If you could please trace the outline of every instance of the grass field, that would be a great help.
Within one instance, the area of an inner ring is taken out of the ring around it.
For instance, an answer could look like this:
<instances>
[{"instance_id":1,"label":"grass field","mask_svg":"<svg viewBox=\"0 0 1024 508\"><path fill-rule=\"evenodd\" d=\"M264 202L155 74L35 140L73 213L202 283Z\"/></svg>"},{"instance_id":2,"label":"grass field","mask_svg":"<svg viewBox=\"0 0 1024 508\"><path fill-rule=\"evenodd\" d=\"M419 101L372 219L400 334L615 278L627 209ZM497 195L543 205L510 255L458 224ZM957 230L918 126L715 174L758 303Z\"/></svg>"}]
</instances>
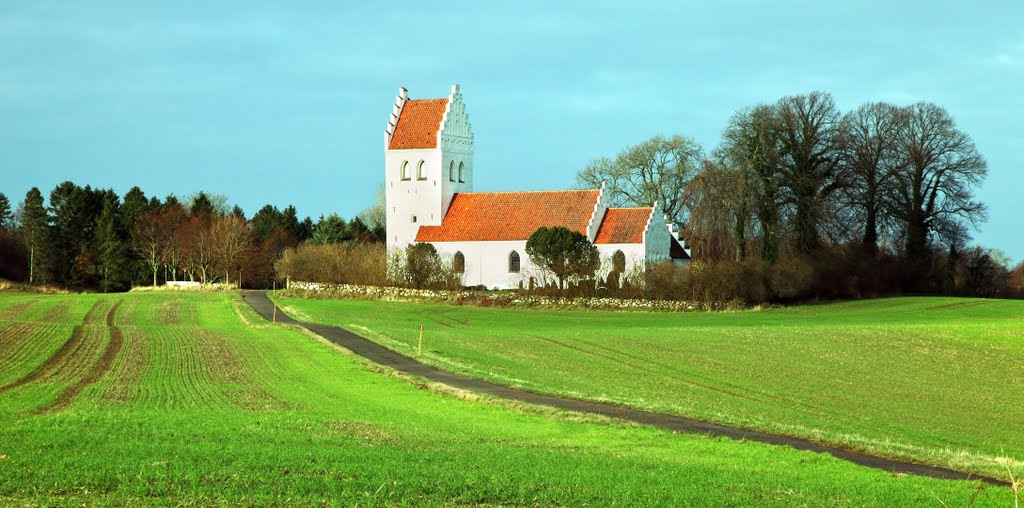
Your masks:
<instances>
[{"instance_id":1,"label":"grass field","mask_svg":"<svg viewBox=\"0 0 1024 508\"><path fill-rule=\"evenodd\" d=\"M898 298L729 313L663 313L495 309L437 304L277 298L282 306L300 319L342 326L406 354L416 356L419 325L425 325L423 361L451 370L535 391L604 401L807 438L862 451L1008 479L1008 466L1018 479L1024 475L1024 302L943 298Z\"/></svg>"},{"instance_id":2,"label":"grass field","mask_svg":"<svg viewBox=\"0 0 1024 508\"><path fill-rule=\"evenodd\" d=\"M264 324L233 294L28 295L0 293L0 505L202 505L217 504L460 505L781 505L1012 505L1010 489L979 484L894 475L861 467L826 456L779 447L667 432L574 415L459 396L380 372L327 343L288 327Z\"/></svg>"}]
</instances>

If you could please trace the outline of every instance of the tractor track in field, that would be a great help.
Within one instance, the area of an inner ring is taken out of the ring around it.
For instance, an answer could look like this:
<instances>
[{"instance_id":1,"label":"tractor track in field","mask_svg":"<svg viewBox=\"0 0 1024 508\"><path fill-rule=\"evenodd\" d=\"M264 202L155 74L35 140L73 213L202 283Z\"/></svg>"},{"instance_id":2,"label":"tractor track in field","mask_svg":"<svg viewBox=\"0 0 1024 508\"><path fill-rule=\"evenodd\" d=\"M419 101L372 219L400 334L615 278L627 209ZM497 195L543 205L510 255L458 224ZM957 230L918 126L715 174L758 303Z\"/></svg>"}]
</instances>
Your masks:
<instances>
[{"instance_id":1,"label":"tractor track in field","mask_svg":"<svg viewBox=\"0 0 1024 508\"><path fill-rule=\"evenodd\" d=\"M32 382L57 369L64 359L70 355L78 348L82 341L84 336L84 327L93 321L95 310L105 302L99 299L88 312L82 323L75 328L70 336L53 355L31 372L23 377L1 387L0 388L0 394L10 390Z\"/></svg>"},{"instance_id":2,"label":"tractor track in field","mask_svg":"<svg viewBox=\"0 0 1024 508\"><path fill-rule=\"evenodd\" d=\"M1008 482L995 478L967 473L946 468L902 461L827 445L796 437L738 428L676 415L658 413L607 403L541 394L498 384L443 370L420 362L339 327L297 321L275 307L265 291L246 290L242 292L243 299L255 312L268 321L276 318L276 322L300 326L323 338L375 363L401 372L460 389L508 400L578 412L594 414L670 430L765 443L825 454L860 465L890 472L953 480L974 480L997 486L1010 486Z\"/></svg>"},{"instance_id":3,"label":"tractor track in field","mask_svg":"<svg viewBox=\"0 0 1024 508\"><path fill-rule=\"evenodd\" d=\"M74 401L84 388L94 383L110 370L123 345L123 336L120 328L115 325L115 314L124 301L120 300L111 307L106 316L106 325L110 333L110 339L103 354L96 364L89 370L88 374L73 385L65 389L55 401L50 404L36 409L35 413L40 413L59 410Z\"/></svg>"}]
</instances>

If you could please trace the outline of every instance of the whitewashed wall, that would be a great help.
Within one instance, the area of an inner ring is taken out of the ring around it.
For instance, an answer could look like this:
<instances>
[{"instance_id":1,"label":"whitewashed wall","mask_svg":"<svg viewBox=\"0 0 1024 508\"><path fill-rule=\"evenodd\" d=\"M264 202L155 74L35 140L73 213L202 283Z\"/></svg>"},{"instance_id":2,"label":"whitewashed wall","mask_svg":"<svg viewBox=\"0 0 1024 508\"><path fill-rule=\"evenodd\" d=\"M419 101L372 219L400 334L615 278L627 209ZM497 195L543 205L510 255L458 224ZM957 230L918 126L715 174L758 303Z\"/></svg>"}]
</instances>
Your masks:
<instances>
[{"instance_id":1,"label":"whitewashed wall","mask_svg":"<svg viewBox=\"0 0 1024 508\"><path fill-rule=\"evenodd\" d=\"M468 116L458 86L454 85L448 99L448 105L441 121L436 148L388 150L393 130L399 119L406 100L406 89L400 89L389 126L385 133L385 151L386 243L388 250L403 249L414 242L419 227L423 225L440 225L455 193L473 191L473 163L474 141ZM422 160L425 164L426 180L417 180L418 163ZM401 180L401 169L404 162L408 162L409 180ZM458 168L461 163L464 167L463 182L458 181ZM455 182L449 178L449 168L454 165L456 172Z\"/></svg>"},{"instance_id":2,"label":"whitewashed wall","mask_svg":"<svg viewBox=\"0 0 1024 508\"><path fill-rule=\"evenodd\" d=\"M457 252L462 252L465 259L465 269L463 281L464 286L484 285L489 288L504 289L518 288L521 281L526 288L532 275L539 283L543 278L543 274L530 260L526 253L526 241L491 241L487 242L437 242L433 244L441 257L450 261ZM516 273L508 272L508 258L513 249L520 255L520 271Z\"/></svg>"},{"instance_id":3,"label":"whitewashed wall","mask_svg":"<svg viewBox=\"0 0 1024 508\"><path fill-rule=\"evenodd\" d=\"M439 225L444 215L442 207L443 188L446 182L441 178L441 151L437 149L407 149L405 150L387 150L386 155L386 221L388 250L403 248L414 241L419 225ZM421 160L424 161L427 179L420 181L416 179L417 166ZM401 167L404 162L408 162L410 180L401 180ZM411 219L416 216L416 223Z\"/></svg>"}]
</instances>

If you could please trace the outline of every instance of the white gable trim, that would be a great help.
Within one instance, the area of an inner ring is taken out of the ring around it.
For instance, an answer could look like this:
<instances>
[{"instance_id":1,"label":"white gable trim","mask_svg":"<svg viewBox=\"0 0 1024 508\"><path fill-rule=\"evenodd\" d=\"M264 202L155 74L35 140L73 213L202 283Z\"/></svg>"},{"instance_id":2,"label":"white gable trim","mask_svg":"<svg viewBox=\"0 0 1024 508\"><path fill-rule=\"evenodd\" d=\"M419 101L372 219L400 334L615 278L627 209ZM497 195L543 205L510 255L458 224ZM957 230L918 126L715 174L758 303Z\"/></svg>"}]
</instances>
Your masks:
<instances>
[{"instance_id":1,"label":"white gable trim","mask_svg":"<svg viewBox=\"0 0 1024 508\"><path fill-rule=\"evenodd\" d=\"M406 101L408 100L408 90L404 87L400 87L399 92L387 125L385 133L385 139L384 146L385 150L389 149L390 143L393 136Z\"/></svg>"}]
</instances>

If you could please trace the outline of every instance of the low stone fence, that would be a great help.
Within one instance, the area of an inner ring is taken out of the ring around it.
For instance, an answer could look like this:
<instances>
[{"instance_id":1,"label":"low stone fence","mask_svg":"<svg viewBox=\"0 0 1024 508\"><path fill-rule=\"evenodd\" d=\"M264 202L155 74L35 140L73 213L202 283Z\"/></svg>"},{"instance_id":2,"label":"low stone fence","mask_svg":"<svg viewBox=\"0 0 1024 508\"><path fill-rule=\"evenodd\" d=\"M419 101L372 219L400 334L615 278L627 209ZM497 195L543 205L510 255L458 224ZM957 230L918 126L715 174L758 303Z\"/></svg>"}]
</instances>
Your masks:
<instances>
[{"instance_id":1,"label":"low stone fence","mask_svg":"<svg viewBox=\"0 0 1024 508\"><path fill-rule=\"evenodd\" d=\"M393 301L429 301L444 302L459 305L473 305L487 307L556 308L582 308L608 310L642 310L679 312L705 310L721 310L728 306L715 304L709 305L696 302L665 300L629 299L606 297L556 297L531 295L515 291L487 292L483 291L462 291L428 290L394 287L386 287L294 281L289 281L288 287L290 291L303 292L302 297L333 297Z\"/></svg>"}]
</instances>

